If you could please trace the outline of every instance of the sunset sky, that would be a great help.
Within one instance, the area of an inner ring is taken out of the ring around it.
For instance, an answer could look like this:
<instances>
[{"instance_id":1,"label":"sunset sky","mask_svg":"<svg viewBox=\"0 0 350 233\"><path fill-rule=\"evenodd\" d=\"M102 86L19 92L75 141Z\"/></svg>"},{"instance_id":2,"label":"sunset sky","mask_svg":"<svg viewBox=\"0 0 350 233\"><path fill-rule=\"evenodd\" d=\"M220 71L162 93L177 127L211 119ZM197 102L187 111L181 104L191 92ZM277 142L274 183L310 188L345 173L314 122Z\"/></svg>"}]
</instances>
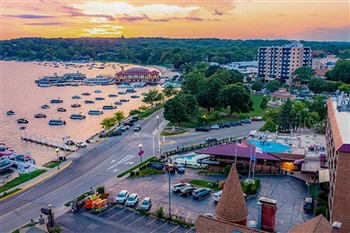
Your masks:
<instances>
[{"instance_id":1,"label":"sunset sky","mask_svg":"<svg viewBox=\"0 0 350 233\"><path fill-rule=\"evenodd\" d=\"M128 38L135 37L208 38L243 39L259 38L268 39L295 39L329 41L350 41L350 35L349 28L350 22L349 0L317 0L260 0L222 1L214 0L210 1L198 0L186 1L182 0L174 1L167 0L139 1L115 1L33 0L1 0L1 40L22 37L117 37L123 35Z\"/></svg>"}]
</instances>

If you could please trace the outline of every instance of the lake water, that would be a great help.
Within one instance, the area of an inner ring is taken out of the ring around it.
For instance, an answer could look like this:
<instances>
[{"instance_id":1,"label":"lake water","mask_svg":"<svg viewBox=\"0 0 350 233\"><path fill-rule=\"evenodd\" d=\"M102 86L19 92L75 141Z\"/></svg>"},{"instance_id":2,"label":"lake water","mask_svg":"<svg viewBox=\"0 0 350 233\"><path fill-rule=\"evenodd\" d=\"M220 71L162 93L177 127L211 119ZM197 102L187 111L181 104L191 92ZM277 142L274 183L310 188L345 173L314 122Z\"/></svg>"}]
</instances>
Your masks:
<instances>
[{"instance_id":1,"label":"lake water","mask_svg":"<svg viewBox=\"0 0 350 233\"><path fill-rule=\"evenodd\" d=\"M122 111L126 117L131 109L136 109L142 105L146 105L142 101L141 92L147 92L152 89L160 89L160 86L147 86L143 88L136 88L136 93L121 95L114 98L108 97L109 94L118 94L118 91L126 90L114 85L106 86L50 87L46 88L38 87L34 81L40 77L44 76L52 76L55 72L60 75L67 73L74 73L78 71L85 74L88 77L94 77L100 74L107 74L112 75L121 69L117 65L115 70L111 65L106 65L105 69L89 69L85 65L81 68L69 67L67 70L62 62L57 69L52 66L35 63L29 62L0 61L1 81L0 85L1 93L0 105L1 115L0 142L13 149L18 153L25 153L30 152L32 156L36 161L39 166L57 157L56 156L55 149L20 140L22 135L28 135L63 144L62 138L68 136L74 141L84 141L102 130L100 123L104 118L113 116L116 111ZM102 105L114 105L114 102L124 98L131 101L124 103L115 110L103 110L104 114L97 116L89 115L86 113L90 110L102 109ZM65 126L49 126L47 122L51 119L60 119L67 121ZM74 113L81 113L87 116L85 120L70 120L69 116ZM25 117L29 122L28 124L17 124L16 119ZM61 98L64 102L60 104L51 104L50 99ZM33 116L38 113L44 113L48 118L38 119ZM10 110L16 111L16 115L12 116L7 116L5 112ZM71 108L72 103L79 103L83 106L79 108ZM43 104L51 105L51 109L40 109ZM67 112L57 112L58 107L63 107L67 109ZM96 104L84 104L84 100L93 100ZM90 92L91 96L82 96L82 92ZM103 97L106 99L102 101L95 100L95 97ZM71 99L75 95L80 95L81 99ZM140 98L129 98L135 94L140 95ZM124 65L126 69L133 67L133 65ZM26 126L26 130L18 130L22 126ZM102 93L93 93L97 89L102 91Z\"/></svg>"}]
</instances>

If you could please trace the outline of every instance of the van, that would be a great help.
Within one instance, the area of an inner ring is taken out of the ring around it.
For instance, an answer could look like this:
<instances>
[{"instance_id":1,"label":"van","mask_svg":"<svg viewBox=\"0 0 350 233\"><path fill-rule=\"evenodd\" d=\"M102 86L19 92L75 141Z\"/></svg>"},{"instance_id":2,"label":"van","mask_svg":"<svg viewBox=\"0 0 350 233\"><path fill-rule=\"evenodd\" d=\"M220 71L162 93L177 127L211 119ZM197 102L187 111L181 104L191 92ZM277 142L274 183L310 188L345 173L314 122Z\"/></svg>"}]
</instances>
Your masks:
<instances>
[{"instance_id":1,"label":"van","mask_svg":"<svg viewBox=\"0 0 350 233\"><path fill-rule=\"evenodd\" d=\"M165 171L168 172L175 173L175 165L171 163L167 163L166 165L165 163Z\"/></svg>"}]
</instances>

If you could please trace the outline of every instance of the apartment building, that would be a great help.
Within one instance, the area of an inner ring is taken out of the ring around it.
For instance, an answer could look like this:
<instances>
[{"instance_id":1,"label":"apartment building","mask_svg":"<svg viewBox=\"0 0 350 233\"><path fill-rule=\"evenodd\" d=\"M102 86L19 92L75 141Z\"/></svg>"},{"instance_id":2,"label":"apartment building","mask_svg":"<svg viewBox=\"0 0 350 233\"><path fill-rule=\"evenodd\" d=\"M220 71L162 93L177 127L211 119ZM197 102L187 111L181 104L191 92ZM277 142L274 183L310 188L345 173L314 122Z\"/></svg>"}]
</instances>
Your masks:
<instances>
[{"instance_id":1,"label":"apartment building","mask_svg":"<svg viewBox=\"0 0 350 233\"><path fill-rule=\"evenodd\" d=\"M294 43L280 47L260 47L258 53L258 76L263 77L266 81L275 80L279 80L283 82L290 83L293 75L294 70L300 67L307 66L311 67L311 47L304 47L302 43L298 42L292 42Z\"/></svg>"},{"instance_id":2,"label":"apartment building","mask_svg":"<svg viewBox=\"0 0 350 233\"><path fill-rule=\"evenodd\" d=\"M348 97L340 96L335 99L329 99L327 102L328 111L326 131L327 154L327 158L329 166L330 178L330 185L329 198L328 202L329 206L330 222L342 222L342 232L350 232L350 216L349 212L350 206L350 181L349 177L350 167L350 98Z\"/></svg>"}]
</instances>

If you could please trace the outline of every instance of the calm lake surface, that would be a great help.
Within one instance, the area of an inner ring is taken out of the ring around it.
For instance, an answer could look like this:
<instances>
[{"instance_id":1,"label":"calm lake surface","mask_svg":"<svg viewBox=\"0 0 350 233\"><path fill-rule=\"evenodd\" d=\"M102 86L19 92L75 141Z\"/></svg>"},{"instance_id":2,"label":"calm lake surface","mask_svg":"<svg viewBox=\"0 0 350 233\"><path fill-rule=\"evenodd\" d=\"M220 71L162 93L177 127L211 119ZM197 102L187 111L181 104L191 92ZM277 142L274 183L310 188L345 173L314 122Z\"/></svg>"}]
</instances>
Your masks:
<instances>
[{"instance_id":1,"label":"calm lake surface","mask_svg":"<svg viewBox=\"0 0 350 233\"><path fill-rule=\"evenodd\" d=\"M117 64L114 69L110 64L106 64L105 69L94 68L90 69L84 63L82 68L76 67L72 67L66 68L65 63L60 63L59 67L55 69L51 62L46 65L30 62L0 61L1 81L0 85L1 93L0 108L1 112L0 141L18 153L30 153L39 166L57 157L54 148L47 147L21 140L22 135L32 136L63 144L62 138L68 136L74 141L84 141L102 130L100 123L104 118L113 116L116 111L123 111L126 117L131 109L136 109L142 105L146 105L142 101L142 97L141 93L146 92L152 89L160 89L160 86L147 86L143 88L136 88L137 93L129 93L125 95L119 95L119 91L125 91L125 88L119 88L115 85L106 86L48 87L46 88L38 87L34 81L40 77L44 76L52 76L55 72L60 75L67 73L75 73L78 71L85 74L89 78L101 74L105 74L112 75L121 69ZM102 105L112 105L121 99L128 99L131 101L119 106L114 110L103 110L104 115L88 115L88 110L102 110ZM49 120L60 118L66 121L66 125L62 126L51 126L47 124ZM73 113L77 114L80 113L86 115L86 120L72 120L68 117ZM25 117L29 122L28 124L18 124L15 120ZM58 98L62 99L64 103L56 104L51 104L49 100ZM38 119L33 116L38 113L43 113L47 115L47 118ZM16 115L12 116L7 116L5 112L10 110L16 111ZM72 103L77 103L81 104L81 108L71 108ZM93 100L96 104L84 104L84 100ZM43 104L47 104L52 108L48 109L40 109ZM68 110L65 112L57 112L59 106ZM85 96L81 95L84 92L90 92L91 96ZM119 96L114 98L108 97L109 94L116 94ZM81 99L71 99L75 95L80 95ZM102 97L106 100L98 101L94 97ZM129 98L135 94L140 95L140 98ZM124 65L125 69L133 67L133 65ZM26 130L18 130L22 126L26 126ZM103 93L95 93L94 90L101 90Z\"/></svg>"}]
</instances>

